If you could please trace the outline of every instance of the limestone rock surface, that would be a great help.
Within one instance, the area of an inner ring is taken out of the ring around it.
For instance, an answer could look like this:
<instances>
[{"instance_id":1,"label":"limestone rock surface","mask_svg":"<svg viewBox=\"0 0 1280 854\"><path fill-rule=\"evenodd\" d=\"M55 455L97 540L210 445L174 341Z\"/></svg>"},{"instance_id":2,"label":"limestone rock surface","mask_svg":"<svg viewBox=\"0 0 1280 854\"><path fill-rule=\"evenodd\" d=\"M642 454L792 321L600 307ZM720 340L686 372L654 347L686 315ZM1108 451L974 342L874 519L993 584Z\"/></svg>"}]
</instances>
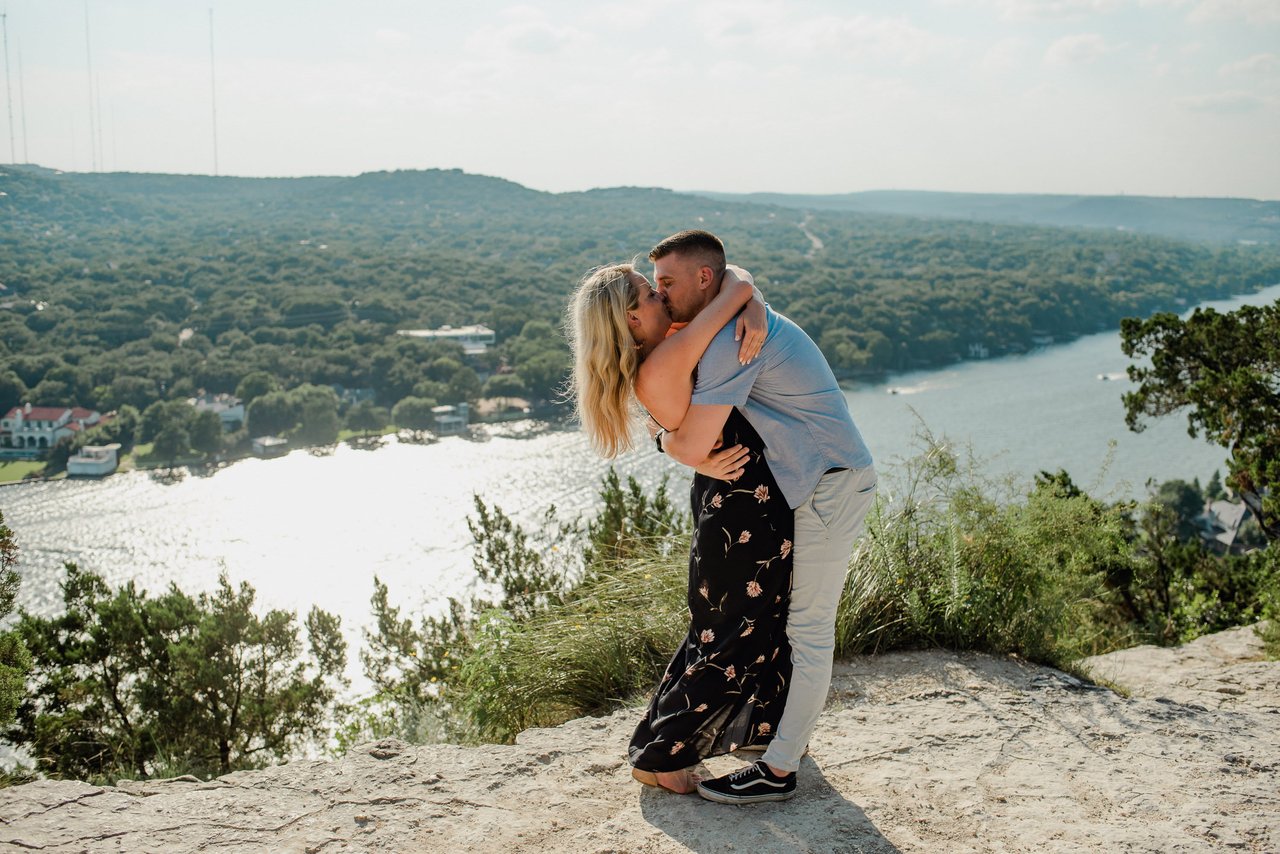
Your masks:
<instances>
[{"instance_id":1,"label":"limestone rock surface","mask_svg":"<svg viewBox=\"0 0 1280 854\"><path fill-rule=\"evenodd\" d=\"M637 710L522 733L514 746L411 746L390 739L363 746L335 761L305 761L203 781L191 777L98 787L72 781L41 781L0 791L0 850L59 852L656 852L1072 852L1280 851L1280 662L1263 661L1257 636L1248 627L1207 637L1179 649L1138 648L1088 660L1090 672L1130 692L1127 696L1015 658L937 651L890 654L838 663L829 702L802 768L798 796L790 802L730 807L642 787L631 780L624 755ZM720 774L741 764L740 756L709 759L707 769Z\"/></svg>"}]
</instances>

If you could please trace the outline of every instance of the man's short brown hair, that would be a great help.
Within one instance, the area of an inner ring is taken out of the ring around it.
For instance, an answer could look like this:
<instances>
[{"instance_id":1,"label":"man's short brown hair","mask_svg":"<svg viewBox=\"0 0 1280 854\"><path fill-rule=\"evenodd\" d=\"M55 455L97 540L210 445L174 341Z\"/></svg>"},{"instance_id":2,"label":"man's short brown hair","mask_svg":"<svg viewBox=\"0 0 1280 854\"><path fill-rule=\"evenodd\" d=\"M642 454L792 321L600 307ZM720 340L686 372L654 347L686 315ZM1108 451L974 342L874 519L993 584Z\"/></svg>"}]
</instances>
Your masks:
<instances>
[{"instance_id":1,"label":"man's short brown hair","mask_svg":"<svg viewBox=\"0 0 1280 854\"><path fill-rule=\"evenodd\" d=\"M668 237L657 244L648 255L650 261L655 261L668 255L677 253L695 258L711 268L719 276L725 271L726 259L723 243L715 235L703 230L684 230Z\"/></svg>"}]
</instances>

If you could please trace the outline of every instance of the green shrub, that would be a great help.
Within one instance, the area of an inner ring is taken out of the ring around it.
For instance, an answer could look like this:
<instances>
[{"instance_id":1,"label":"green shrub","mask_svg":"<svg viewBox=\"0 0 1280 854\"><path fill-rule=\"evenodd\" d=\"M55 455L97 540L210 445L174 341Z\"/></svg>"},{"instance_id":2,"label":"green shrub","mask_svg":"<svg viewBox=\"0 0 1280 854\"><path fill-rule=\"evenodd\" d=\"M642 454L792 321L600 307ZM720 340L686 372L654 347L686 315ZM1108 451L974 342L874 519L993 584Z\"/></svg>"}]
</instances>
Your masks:
<instances>
[{"instance_id":1,"label":"green shrub","mask_svg":"<svg viewBox=\"0 0 1280 854\"><path fill-rule=\"evenodd\" d=\"M8 736L38 757L38 769L50 775L100 781L190 773L206 775L259 766L290 757L300 745L326 739L345 665L345 646L336 617L314 607L306 619L305 645L293 613L275 610L259 615L253 611L254 590L246 583L234 589L223 575L215 591L192 597L174 586L161 596L150 596L130 583L112 590L101 577L67 563L63 591L65 611L50 619L23 613L17 628L32 656L30 687Z\"/></svg>"},{"instance_id":2,"label":"green shrub","mask_svg":"<svg viewBox=\"0 0 1280 854\"><path fill-rule=\"evenodd\" d=\"M1274 576L1273 549L1256 549L1247 553L1219 553L1202 540L1194 524L1204 500L1195 486L1176 481L1160 485L1146 504L1135 507L1130 536L1138 559L1131 573L1114 579L1123 614L1142 641L1164 645L1184 643L1202 635L1238 625L1256 622L1264 616L1265 593ZM1188 491L1195 493L1180 507L1167 496Z\"/></svg>"},{"instance_id":3,"label":"green shrub","mask_svg":"<svg viewBox=\"0 0 1280 854\"><path fill-rule=\"evenodd\" d=\"M9 725L24 693L24 678L30 666L30 654L18 633L13 631L0 631L0 728ZM4 523L0 513L0 622L8 617L12 610L20 582L16 570L18 548L12 532Z\"/></svg>"},{"instance_id":4,"label":"green shrub","mask_svg":"<svg viewBox=\"0 0 1280 854\"><path fill-rule=\"evenodd\" d=\"M837 655L926 646L1017 653L1033 660L1062 665L1078 657L1113 648L1128 636L1115 618L1106 578L1133 562L1120 513L1076 491L1064 475L1042 479L1030 494L1019 499L999 500L1003 487L982 478L971 464L963 465L953 449L927 435L925 451L905 464L895 484L886 485L853 559L837 621Z\"/></svg>"},{"instance_id":5,"label":"green shrub","mask_svg":"<svg viewBox=\"0 0 1280 854\"><path fill-rule=\"evenodd\" d=\"M1258 633L1262 640L1267 657L1274 660L1280 660L1280 554L1272 545L1258 559L1266 566L1266 580L1260 593L1261 611L1265 621L1258 628Z\"/></svg>"}]
</instances>

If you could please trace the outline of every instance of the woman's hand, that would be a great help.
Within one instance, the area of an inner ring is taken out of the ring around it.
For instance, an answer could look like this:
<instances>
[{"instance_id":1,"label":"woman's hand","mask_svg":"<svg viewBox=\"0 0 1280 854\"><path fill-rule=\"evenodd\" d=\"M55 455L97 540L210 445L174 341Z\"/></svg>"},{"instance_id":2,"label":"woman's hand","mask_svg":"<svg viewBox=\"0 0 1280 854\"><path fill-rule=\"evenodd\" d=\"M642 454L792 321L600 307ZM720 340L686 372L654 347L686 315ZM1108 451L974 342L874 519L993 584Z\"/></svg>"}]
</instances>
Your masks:
<instances>
[{"instance_id":1,"label":"woman's hand","mask_svg":"<svg viewBox=\"0 0 1280 854\"><path fill-rule=\"evenodd\" d=\"M749 364L759 353L767 335L767 317L762 293L754 285L754 278L750 272L733 264L726 264L725 286L738 287L745 285L751 285L752 296L738 315L735 324L735 341L740 341L739 360L742 365Z\"/></svg>"},{"instance_id":2,"label":"woman's hand","mask_svg":"<svg viewBox=\"0 0 1280 854\"><path fill-rule=\"evenodd\" d=\"M727 481L734 481L743 474L744 467L750 455L749 449L741 445L736 445L721 449L718 440L712 451L702 463L694 468L699 473L715 479Z\"/></svg>"},{"instance_id":3,"label":"woman's hand","mask_svg":"<svg viewBox=\"0 0 1280 854\"><path fill-rule=\"evenodd\" d=\"M767 317L764 303L758 296L757 291L757 298L753 298L737 317L735 329L735 340L740 341L739 360L741 365L747 365L757 357L767 336Z\"/></svg>"}]
</instances>

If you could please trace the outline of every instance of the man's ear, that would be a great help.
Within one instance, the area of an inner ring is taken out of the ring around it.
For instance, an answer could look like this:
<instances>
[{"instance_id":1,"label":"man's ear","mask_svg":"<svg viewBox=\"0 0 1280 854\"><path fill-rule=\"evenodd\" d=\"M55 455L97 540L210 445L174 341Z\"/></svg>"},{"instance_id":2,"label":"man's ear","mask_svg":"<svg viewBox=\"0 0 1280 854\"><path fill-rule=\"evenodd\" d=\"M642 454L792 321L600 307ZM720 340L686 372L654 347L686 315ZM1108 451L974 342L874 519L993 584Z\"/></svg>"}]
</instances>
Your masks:
<instances>
[{"instance_id":1,"label":"man's ear","mask_svg":"<svg viewBox=\"0 0 1280 854\"><path fill-rule=\"evenodd\" d=\"M715 274L712 268L708 266L701 266L698 272L698 286L700 290L704 290L708 288L715 282L716 278Z\"/></svg>"}]
</instances>

